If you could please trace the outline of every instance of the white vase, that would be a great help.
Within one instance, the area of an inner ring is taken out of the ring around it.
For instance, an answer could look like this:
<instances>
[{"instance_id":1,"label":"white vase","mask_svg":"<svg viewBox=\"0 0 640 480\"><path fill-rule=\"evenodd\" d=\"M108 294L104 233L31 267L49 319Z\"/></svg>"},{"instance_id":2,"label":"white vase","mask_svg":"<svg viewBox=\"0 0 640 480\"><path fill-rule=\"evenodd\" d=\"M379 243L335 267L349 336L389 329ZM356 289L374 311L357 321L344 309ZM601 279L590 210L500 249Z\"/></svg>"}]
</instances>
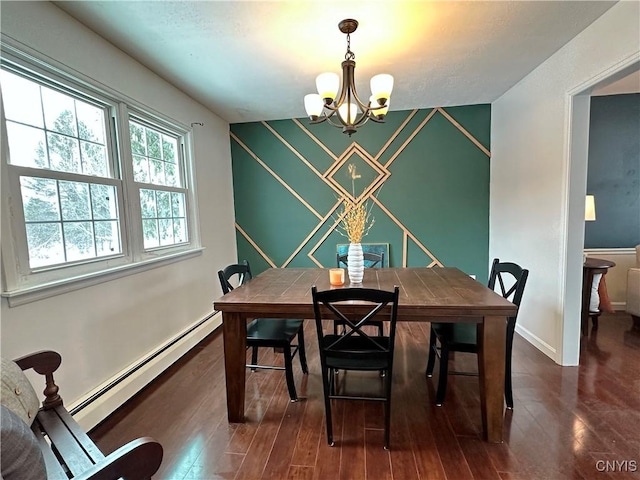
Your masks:
<instances>
[{"instance_id":1,"label":"white vase","mask_svg":"<svg viewBox=\"0 0 640 480\"><path fill-rule=\"evenodd\" d=\"M358 284L362 283L364 272L364 259L361 243L350 243L348 248L347 261L347 265L350 283L353 284Z\"/></svg>"}]
</instances>

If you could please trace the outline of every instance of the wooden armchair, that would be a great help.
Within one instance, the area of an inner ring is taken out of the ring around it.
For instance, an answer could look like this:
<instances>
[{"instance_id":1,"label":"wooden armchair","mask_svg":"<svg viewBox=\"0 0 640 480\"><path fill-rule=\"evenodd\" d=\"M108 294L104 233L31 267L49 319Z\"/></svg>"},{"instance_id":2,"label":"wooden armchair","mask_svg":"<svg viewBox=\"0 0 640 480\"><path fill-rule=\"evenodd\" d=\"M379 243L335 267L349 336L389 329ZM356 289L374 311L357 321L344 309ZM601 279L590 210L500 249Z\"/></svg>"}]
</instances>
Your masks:
<instances>
[{"instance_id":1,"label":"wooden armchair","mask_svg":"<svg viewBox=\"0 0 640 480\"><path fill-rule=\"evenodd\" d=\"M3 386L2 407L2 434L3 476L5 480L32 478L44 478L44 472L29 472L29 478L26 473L33 464L46 466L46 479L58 479L115 480L119 479L136 480L150 479L160 466L164 450L159 443L148 437L139 438L128 443L107 456L102 453L64 407L53 376L63 360L55 351L40 351L17 359L12 362L3 359L2 382ZM44 400L34 419L31 411L15 411L6 407L12 404L12 395L21 396L13 405L23 405L30 392L36 397L23 371L31 368L45 379ZM4 463L9 461L5 455L16 442L26 447L19 449L22 454L9 467ZM20 425L24 420L31 421L31 429L26 425ZM25 465L16 464L21 459ZM23 438L15 437L19 433Z\"/></svg>"}]
</instances>

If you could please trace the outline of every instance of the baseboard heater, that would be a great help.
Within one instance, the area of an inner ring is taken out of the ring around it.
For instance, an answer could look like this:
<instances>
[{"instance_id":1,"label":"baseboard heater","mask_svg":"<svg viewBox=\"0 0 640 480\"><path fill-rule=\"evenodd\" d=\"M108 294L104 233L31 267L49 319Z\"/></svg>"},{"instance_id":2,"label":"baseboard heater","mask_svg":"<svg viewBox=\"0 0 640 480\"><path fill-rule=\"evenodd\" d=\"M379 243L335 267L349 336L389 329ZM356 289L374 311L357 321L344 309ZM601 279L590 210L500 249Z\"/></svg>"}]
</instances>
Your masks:
<instances>
[{"instance_id":1,"label":"baseboard heater","mask_svg":"<svg viewBox=\"0 0 640 480\"><path fill-rule=\"evenodd\" d=\"M146 358L106 385L69 411L72 416L79 412L98 399L123 381L152 361L157 357L177 343L186 337L205 323L213 318L218 312L213 310L213 312L176 337Z\"/></svg>"}]
</instances>

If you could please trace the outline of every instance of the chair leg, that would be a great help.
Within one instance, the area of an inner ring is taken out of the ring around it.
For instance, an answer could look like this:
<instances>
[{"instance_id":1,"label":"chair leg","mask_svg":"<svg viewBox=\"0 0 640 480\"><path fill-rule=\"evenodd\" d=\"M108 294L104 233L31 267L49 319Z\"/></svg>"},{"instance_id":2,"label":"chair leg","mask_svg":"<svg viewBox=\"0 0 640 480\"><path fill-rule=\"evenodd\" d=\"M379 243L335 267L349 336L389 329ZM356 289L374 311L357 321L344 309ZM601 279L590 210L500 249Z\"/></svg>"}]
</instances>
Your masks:
<instances>
[{"instance_id":1,"label":"chair leg","mask_svg":"<svg viewBox=\"0 0 640 480\"><path fill-rule=\"evenodd\" d=\"M508 327L507 334L506 354L505 365L505 393L506 405L508 409L513 409L512 377L512 348L514 333L514 329Z\"/></svg>"},{"instance_id":2,"label":"chair leg","mask_svg":"<svg viewBox=\"0 0 640 480\"><path fill-rule=\"evenodd\" d=\"M436 336L432 327L430 333L429 348L428 357L428 361L426 369L426 376L432 378L435 361L436 353Z\"/></svg>"},{"instance_id":3,"label":"chair leg","mask_svg":"<svg viewBox=\"0 0 640 480\"><path fill-rule=\"evenodd\" d=\"M378 332L379 336L384 336L384 326L383 322L379 322L378 327Z\"/></svg>"},{"instance_id":4,"label":"chair leg","mask_svg":"<svg viewBox=\"0 0 640 480\"><path fill-rule=\"evenodd\" d=\"M329 397L330 393L330 385L333 381L333 373L332 369L323 368L322 376L323 380L323 388L325 408L326 425L327 441L329 446L334 446L332 427L332 422L331 401Z\"/></svg>"},{"instance_id":5,"label":"chair leg","mask_svg":"<svg viewBox=\"0 0 640 480\"><path fill-rule=\"evenodd\" d=\"M289 393L290 398L292 402L298 401L293 375L293 371L291 353L291 347L288 343L287 346L283 347L284 358L285 366L285 374L287 386Z\"/></svg>"},{"instance_id":6,"label":"chair leg","mask_svg":"<svg viewBox=\"0 0 640 480\"><path fill-rule=\"evenodd\" d=\"M390 447L390 428L391 406L391 376L386 374L386 400L384 403L385 427L384 438L384 449L389 451Z\"/></svg>"},{"instance_id":7,"label":"chair leg","mask_svg":"<svg viewBox=\"0 0 640 480\"><path fill-rule=\"evenodd\" d=\"M447 343L441 341L440 358L440 370L437 390L436 397L436 406L442 406L446 395L447 383L448 371L449 349Z\"/></svg>"},{"instance_id":8,"label":"chair leg","mask_svg":"<svg viewBox=\"0 0 640 480\"><path fill-rule=\"evenodd\" d=\"M298 333L298 353L302 371L304 374L308 374L308 370L306 358L304 335L303 329L304 325L302 325Z\"/></svg>"},{"instance_id":9,"label":"chair leg","mask_svg":"<svg viewBox=\"0 0 640 480\"><path fill-rule=\"evenodd\" d=\"M258 347L254 346L252 348L251 364L253 365L257 365L258 359ZM256 370L256 368L251 368L251 371L255 372Z\"/></svg>"}]
</instances>

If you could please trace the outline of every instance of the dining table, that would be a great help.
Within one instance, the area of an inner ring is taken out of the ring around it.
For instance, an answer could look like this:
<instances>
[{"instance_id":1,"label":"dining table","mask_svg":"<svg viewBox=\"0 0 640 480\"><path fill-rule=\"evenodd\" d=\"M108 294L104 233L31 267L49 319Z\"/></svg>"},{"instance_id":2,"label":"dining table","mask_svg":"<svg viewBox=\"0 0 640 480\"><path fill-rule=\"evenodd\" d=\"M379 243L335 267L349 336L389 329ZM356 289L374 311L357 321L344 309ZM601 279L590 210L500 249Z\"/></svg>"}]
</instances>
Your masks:
<instances>
[{"instance_id":1,"label":"dining table","mask_svg":"<svg viewBox=\"0 0 640 480\"><path fill-rule=\"evenodd\" d=\"M247 321L256 318L296 318L313 320L314 316L311 292L312 285L321 290L352 287L391 290L397 285L399 289L399 300L397 308L397 322L464 322L477 324L479 389L484 440L491 442L501 442L503 437L506 325L507 317L516 315L517 306L460 270L452 267L366 269L362 283L352 286L347 278L343 286L331 286L329 268L268 268L246 283L214 301L214 310L222 312L222 320L228 420L232 423L244 423L245 395L245 379ZM354 301L345 306L345 312L356 315L363 312L366 306ZM320 310L324 318L331 318L330 310Z\"/></svg>"}]
</instances>

